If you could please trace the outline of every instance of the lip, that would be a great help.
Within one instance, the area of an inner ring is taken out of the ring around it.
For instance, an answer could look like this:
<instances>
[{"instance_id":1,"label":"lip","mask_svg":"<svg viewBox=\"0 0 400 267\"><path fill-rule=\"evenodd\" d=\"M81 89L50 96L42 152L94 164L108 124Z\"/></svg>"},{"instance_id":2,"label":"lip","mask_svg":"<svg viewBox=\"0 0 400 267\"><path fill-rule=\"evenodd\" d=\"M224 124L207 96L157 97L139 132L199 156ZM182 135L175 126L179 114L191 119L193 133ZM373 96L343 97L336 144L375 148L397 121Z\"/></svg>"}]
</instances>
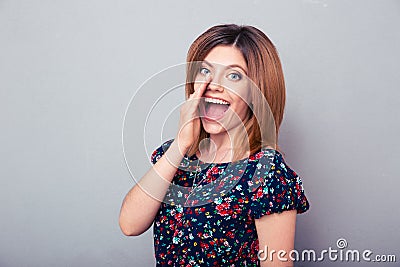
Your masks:
<instances>
[{"instance_id":1,"label":"lip","mask_svg":"<svg viewBox=\"0 0 400 267\"><path fill-rule=\"evenodd\" d=\"M218 100L221 100L229 103L230 106L230 102L225 99L217 97L215 97L207 95L203 95L202 97L205 98L210 98ZM204 99L203 100L204 102Z\"/></svg>"},{"instance_id":2,"label":"lip","mask_svg":"<svg viewBox=\"0 0 400 267\"><path fill-rule=\"evenodd\" d=\"M225 114L229 109L229 107L228 106L228 110L224 112L221 116L217 117L208 117L206 114L206 110L204 98L211 98L221 100L229 103L229 105L230 107L230 102L224 99L215 97L208 96L204 95L202 101L200 102L202 102L199 106L200 110L200 114L202 114L201 119L203 119L210 122L217 122L225 116Z\"/></svg>"}]
</instances>

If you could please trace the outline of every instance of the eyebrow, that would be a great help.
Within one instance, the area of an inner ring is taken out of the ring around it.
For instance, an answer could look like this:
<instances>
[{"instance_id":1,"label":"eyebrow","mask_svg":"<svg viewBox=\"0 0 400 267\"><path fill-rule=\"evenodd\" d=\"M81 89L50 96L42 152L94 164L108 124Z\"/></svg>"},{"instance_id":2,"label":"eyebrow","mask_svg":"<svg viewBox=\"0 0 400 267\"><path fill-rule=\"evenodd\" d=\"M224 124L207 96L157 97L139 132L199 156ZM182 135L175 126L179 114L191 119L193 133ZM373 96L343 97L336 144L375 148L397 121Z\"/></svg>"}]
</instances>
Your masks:
<instances>
[{"instance_id":1,"label":"eyebrow","mask_svg":"<svg viewBox=\"0 0 400 267\"><path fill-rule=\"evenodd\" d=\"M225 66L228 68L232 68L236 67L240 68L247 76L247 71L241 66L237 64L233 64ZM203 62L212 67L213 67L213 64L212 64L206 60L202 60L205 61ZM221 65L220 63L219 65Z\"/></svg>"}]
</instances>

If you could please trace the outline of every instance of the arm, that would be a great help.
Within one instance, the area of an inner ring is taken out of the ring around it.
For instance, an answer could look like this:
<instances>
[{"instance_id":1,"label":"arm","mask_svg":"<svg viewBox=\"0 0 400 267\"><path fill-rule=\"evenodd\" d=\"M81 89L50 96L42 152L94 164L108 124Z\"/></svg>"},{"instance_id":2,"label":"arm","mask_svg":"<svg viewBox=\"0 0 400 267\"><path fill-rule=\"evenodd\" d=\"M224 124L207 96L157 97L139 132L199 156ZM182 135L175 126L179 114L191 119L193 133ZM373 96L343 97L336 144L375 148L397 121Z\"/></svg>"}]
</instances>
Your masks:
<instances>
[{"instance_id":1,"label":"arm","mask_svg":"<svg viewBox=\"0 0 400 267\"><path fill-rule=\"evenodd\" d=\"M157 213L166 192L177 170L177 168L187 150L180 152L177 142L173 141L168 149L165 153L131 190L127 194L123 202L120 213L119 222L120 227L123 233L128 236L132 236L139 235L146 231L151 225Z\"/></svg>"},{"instance_id":2,"label":"arm","mask_svg":"<svg viewBox=\"0 0 400 267\"><path fill-rule=\"evenodd\" d=\"M163 155L131 190L129 191L124 200L120 211L119 224L121 229L124 234L129 236L142 234L151 226L158 211L161 203L182 159L189 149L194 143L196 138L199 134L200 128L200 119L198 113L198 106L200 99L207 87L210 80L208 79L196 89L182 106L180 112L179 132L167 151Z\"/></svg>"},{"instance_id":3,"label":"arm","mask_svg":"<svg viewBox=\"0 0 400 267\"><path fill-rule=\"evenodd\" d=\"M288 210L281 213L275 213L263 216L259 219L255 219L255 223L259 240L259 249L265 251L260 256L265 258L267 255L267 260L260 260L261 266L264 267L277 267L279 266L292 267L294 263L290 260L289 255L290 251L294 249L295 228L297 210ZM279 254L280 249L281 250L285 251L285 254ZM287 261L283 261L279 260L278 256L282 259L287 259ZM272 259L270 258L272 253Z\"/></svg>"}]
</instances>

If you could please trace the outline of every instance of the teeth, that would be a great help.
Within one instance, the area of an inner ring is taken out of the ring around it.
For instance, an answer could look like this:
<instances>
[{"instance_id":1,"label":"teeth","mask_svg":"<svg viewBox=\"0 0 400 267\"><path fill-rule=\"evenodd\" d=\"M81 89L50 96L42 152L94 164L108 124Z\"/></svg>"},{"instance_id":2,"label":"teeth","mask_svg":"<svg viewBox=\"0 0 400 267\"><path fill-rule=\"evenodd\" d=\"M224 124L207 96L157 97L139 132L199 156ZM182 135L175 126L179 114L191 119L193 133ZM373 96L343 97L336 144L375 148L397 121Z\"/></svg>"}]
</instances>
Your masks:
<instances>
[{"instance_id":1,"label":"teeth","mask_svg":"<svg viewBox=\"0 0 400 267\"><path fill-rule=\"evenodd\" d=\"M212 103L219 104L229 105L229 103L225 101L218 99L210 98L206 97L205 99L205 103L206 102Z\"/></svg>"}]
</instances>

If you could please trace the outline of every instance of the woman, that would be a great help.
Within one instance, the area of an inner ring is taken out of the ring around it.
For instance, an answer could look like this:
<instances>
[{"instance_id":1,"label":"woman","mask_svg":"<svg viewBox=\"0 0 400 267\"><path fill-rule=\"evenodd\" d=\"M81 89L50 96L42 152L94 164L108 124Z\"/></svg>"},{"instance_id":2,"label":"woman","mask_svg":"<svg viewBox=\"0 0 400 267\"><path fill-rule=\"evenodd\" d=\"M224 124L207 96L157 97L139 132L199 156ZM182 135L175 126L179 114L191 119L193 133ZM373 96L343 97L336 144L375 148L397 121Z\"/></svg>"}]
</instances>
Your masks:
<instances>
[{"instance_id":1,"label":"woman","mask_svg":"<svg viewBox=\"0 0 400 267\"><path fill-rule=\"evenodd\" d=\"M121 207L120 226L125 235L139 235L144 232L153 224L156 266L293 266L289 251L294 249L296 214L309 210L309 204L304 192L301 179L286 163L277 146L277 139L285 105L285 87L283 73L277 51L267 36L255 27L226 24L212 27L197 38L190 47L187 58L186 102L182 105L178 132L175 138L167 141L152 153L151 160L154 165L128 193Z\"/></svg>"}]
</instances>

